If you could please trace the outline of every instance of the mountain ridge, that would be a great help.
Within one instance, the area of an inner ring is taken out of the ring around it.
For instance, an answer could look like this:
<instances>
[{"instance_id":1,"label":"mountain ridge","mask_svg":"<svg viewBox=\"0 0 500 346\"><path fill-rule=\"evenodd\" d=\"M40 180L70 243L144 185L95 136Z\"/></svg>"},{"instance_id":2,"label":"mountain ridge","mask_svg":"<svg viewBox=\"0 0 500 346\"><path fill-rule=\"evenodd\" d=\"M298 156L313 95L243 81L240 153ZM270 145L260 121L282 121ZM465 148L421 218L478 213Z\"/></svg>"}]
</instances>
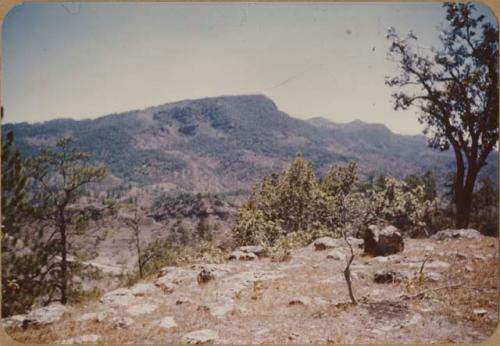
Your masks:
<instances>
[{"instance_id":1,"label":"mountain ridge","mask_svg":"<svg viewBox=\"0 0 500 346\"><path fill-rule=\"evenodd\" d=\"M144 185L159 184L168 189L208 192L225 192L233 190L247 190L258 180L274 171L280 172L292 158L301 152L313 165L318 175L324 174L331 164L357 161L361 175L366 175L373 171L383 172L398 178L413 173L422 173L427 170L433 170L439 177L454 169L454 159L450 152L438 152L427 147L426 138L422 135L403 135L394 133L383 124L371 124L357 120L347 123L336 123L319 117L306 120L294 118L281 111L273 100L262 94L209 97L193 100L189 99L120 113L115 113L92 119L77 120L65 118L36 123L10 123L1 125L5 134L9 129L14 130L18 148L24 156L34 154L41 145L52 145L62 136L72 136L78 146L85 150L95 152L97 161L105 163L109 166L111 175L123 183L135 183ZM487 169L486 175L496 174L497 158L493 155L490 159L494 166Z\"/></svg>"}]
</instances>

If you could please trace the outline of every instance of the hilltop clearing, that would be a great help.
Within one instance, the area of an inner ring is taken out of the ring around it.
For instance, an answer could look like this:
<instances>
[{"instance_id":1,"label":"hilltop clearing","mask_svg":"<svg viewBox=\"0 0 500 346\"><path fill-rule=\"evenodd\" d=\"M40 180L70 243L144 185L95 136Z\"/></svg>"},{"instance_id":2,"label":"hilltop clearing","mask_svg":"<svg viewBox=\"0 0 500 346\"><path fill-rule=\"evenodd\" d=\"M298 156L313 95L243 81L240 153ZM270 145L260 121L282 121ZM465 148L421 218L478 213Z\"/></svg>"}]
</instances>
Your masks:
<instances>
[{"instance_id":1,"label":"hilltop clearing","mask_svg":"<svg viewBox=\"0 0 500 346\"><path fill-rule=\"evenodd\" d=\"M20 342L51 343L55 342L136 343L149 343L160 344L185 342L194 343L212 342L224 344L297 343L439 343L453 342L462 343L479 342L488 338L496 328L498 315L498 271L497 238L479 236L475 239L466 239L457 234L458 239L405 239L405 251L386 257L368 257L360 247L361 240L352 239L356 256L351 267L354 293L360 304L351 306L343 273L348 249L342 239L332 240L325 250L319 251L312 245L291 251L289 259L279 263L282 258L252 255L218 264L198 263L183 267L168 267L161 270L157 276L128 288L121 288L104 294L99 301L63 308L60 313L63 317L56 323L7 328L7 333ZM255 250L244 248L242 252L248 254Z\"/></svg>"}]
</instances>

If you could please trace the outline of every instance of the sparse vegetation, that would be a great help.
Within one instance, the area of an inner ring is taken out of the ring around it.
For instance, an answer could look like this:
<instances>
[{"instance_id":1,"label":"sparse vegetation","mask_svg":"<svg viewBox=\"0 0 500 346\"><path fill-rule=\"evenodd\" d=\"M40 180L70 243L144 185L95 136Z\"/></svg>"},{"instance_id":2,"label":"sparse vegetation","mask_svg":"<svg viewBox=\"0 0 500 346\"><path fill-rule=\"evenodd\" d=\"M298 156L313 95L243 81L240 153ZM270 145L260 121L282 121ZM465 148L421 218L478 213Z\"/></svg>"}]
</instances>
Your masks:
<instances>
[{"instance_id":1,"label":"sparse vegetation","mask_svg":"<svg viewBox=\"0 0 500 346\"><path fill-rule=\"evenodd\" d=\"M432 201L425 201L426 195L424 191L425 185L418 185L415 181L411 187L405 182L381 176L372 184L365 182L358 183L356 164L352 163L345 166L334 166L320 181L316 180L311 165L300 155L290 165L280 178L276 173L269 178L264 178L261 183L255 186L248 201L240 207L233 233L238 244L259 244L270 247L285 243L289 246L301 246L309 243L314 239L325 235L340 237L344 229L358 236L369 224L386 223L395 225L408 235L421 234L425 228L426 205Z\"/></svg>"}]
</instances>

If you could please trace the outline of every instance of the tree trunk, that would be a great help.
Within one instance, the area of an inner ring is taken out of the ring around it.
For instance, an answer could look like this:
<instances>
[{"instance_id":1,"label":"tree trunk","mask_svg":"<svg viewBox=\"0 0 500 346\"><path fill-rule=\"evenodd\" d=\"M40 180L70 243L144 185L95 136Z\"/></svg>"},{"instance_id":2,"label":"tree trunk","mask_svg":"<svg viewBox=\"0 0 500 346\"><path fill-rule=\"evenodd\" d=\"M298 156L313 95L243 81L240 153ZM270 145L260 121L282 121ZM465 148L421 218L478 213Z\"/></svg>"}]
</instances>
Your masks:
<instances>
[{"instance_id":1,"label":"tree trunk","mask_svg":"<svg viewBox=\"0 0 500 346\"><path fill-rule=\"evenodd\" d=\"M61 225L61 302L63 305L67 303L67 284L68 286L67 279L67 250L66 227L64 221Z\"/></svg>"},{"instance_id":2,"label":"tree trunk","mask_svg":"<svg viewBox=\"0 0 500 346\"><path fill-rule=\"evenodd\" d=\"M58 216L59 220L59 225L58 225L61 238L60 247L61 245L61 280L60 284L61 294L61 302L64 306L67 302L68 288L68 273L67 250L67 232L66 218L64 213L70 197L69 193L67 193L65 200L58 208L59 215Z\"/></svg>"},{"instance_id":3,"label":"tree trunk","mask_svg":"<svg viewBox=\"0 0 500 346\"><path fill-rule=\"evenodd\" d=\"M469 165L466 179L462 183L461 185L455 192L456 216L455 223L456 228L461 229L466 228L469 226L473 195L474 187L478 172L476 165Z\"/></svg>"}]
</instances>

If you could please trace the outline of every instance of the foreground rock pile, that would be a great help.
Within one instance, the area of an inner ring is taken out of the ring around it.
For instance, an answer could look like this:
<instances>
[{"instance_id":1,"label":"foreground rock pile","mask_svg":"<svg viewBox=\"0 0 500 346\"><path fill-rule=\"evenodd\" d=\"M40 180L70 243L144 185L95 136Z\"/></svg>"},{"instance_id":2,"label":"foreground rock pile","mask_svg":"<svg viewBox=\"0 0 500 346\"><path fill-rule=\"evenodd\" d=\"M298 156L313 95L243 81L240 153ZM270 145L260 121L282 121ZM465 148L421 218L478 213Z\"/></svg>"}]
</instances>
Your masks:
<instances>
[{"instance_id":1,"label":"foreground rock pile","mask_svg":"<svg viewBox=\"0 0 500 346\"><path fill-rule=\"evenodd\" d=\"M445 231L431 239L405 239L402 245L396 229L380 230L372 227L367 233L373 243L369 251L361 239L349 238L356 256L351 266L354 293L361 304L350 306L343 272L350 250L344 239L319 238L309 246L292 251L288 262L274 262L261 246L239 247L226 263L216 264L202 263L184 267L164 267L154 280L107 292L97 301L75 307L53 304L21 316L15 316L2 320L9 333L19 341L68 344L81 343L152 343L157 344L180 343L198 344L213 343L231 344L324 343L341 343L347 340L358 343L447 342L451 339L458 342L476 342L484 339L496 327L497 313L496 298L486 299L490 296L496 297L495 269L486 271L496 260L496 239L483 237L470 230ZM456 291L432 290L458 283L481 288L477 295L469 295L462 306L455 305L453 313L449 312L450 305L440 301Z\"/></svg>"}]
</instances>

